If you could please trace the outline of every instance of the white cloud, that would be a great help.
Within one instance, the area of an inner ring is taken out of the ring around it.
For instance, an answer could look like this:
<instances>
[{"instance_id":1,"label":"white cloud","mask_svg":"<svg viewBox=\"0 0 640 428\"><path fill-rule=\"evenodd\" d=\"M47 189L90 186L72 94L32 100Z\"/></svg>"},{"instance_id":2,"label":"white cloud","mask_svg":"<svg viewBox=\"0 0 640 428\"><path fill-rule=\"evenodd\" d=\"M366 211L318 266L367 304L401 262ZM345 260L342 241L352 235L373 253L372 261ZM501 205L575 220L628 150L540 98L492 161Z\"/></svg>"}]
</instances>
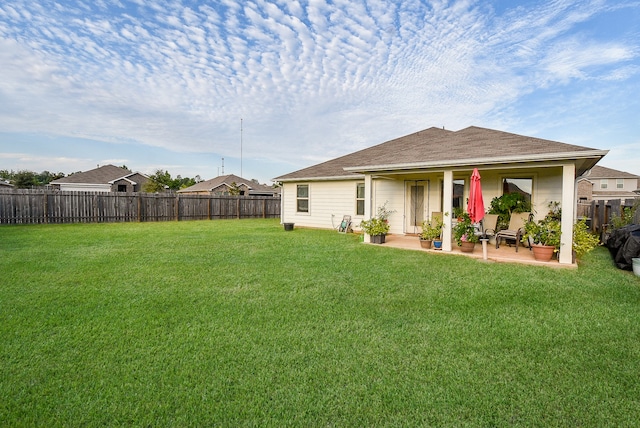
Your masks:
<instances>
[{"instance_id":1,"label":"white cloud","mask_svg":"<svg viewBox=\"0 0 640 428\"><path fill-rule=\"evenodd\" d=\"M357 1L222 1L218 6L138 1L136 7L86 3L91 13L60 3L48 8L28 0L15 0L11 6L0 6L0 62L0 96L6 108L0 107L0 127L7 130L78 136L112 142L131 141L178 151L210 151L231 156L230 142L237 141L237 121L243 116L264 145L255 148L261 157L294 162L298 159L321 159L433 125L452 128L485 123L487 115L501 112L493 121L513 122L508 105L538 90L585 80L619 82L638 77L638 46L619 41L599 41L589 33L572 34L576 26L609 9L606 3L595 1L536 2L530 7L520 6L498 16L485 2Z\"/></svg>"}]
</instances>

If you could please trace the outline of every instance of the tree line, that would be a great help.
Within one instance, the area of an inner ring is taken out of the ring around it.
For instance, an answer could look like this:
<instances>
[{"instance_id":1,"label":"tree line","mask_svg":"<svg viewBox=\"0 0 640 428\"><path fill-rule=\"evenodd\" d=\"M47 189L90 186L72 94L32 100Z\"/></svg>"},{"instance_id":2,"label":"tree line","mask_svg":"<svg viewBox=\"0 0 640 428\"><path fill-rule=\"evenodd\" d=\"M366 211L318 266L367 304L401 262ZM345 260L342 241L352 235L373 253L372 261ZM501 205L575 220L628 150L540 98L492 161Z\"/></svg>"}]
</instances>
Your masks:
<instances>
[{"instance_id":1,"label":"tree line","mask_svg":"<svg viewBox=\"0 0 640 428\"><path fill-rule=\"evenodd\" d=\"M0 170L0 179L4 179L18 188L27 188L40 187L48 184L54 180L65 177L65 174L61 172L55 173L44 171L40 173L32 172L34 171L22 170L18 171Z\"/></svg>"}]
</instances>

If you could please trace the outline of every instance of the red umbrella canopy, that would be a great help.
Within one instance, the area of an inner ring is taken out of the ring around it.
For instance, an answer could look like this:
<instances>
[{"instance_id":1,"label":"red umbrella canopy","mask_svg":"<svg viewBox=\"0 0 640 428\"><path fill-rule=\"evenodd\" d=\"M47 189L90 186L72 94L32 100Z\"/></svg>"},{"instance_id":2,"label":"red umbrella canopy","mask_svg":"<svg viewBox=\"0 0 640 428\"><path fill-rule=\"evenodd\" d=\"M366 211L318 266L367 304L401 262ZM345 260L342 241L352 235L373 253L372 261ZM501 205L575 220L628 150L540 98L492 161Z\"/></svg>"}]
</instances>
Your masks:
<instances>
[{"instance_id":1,"label":"red umbrella canopy","mask_svg":"<svg viewBox=\"0 0 640 428\"><path fill-rule=\"evenodd\" d=\"M483 219L484 215L484 205L480 180L481 178L477 168L474 168L473 172L471 176L469 200L467 210L467 211L473 223L478 222Z\"/></svg>"}]
</instances>

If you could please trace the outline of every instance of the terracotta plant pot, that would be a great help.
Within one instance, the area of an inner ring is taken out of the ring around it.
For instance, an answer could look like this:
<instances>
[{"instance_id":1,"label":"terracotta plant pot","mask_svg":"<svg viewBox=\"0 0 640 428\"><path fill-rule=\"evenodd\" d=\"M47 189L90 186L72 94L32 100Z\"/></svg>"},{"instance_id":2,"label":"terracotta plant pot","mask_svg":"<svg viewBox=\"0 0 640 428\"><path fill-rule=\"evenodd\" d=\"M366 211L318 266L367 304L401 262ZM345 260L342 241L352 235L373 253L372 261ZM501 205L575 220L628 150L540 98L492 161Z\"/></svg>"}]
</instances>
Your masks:
<instances>
[{"instance_id":1,"label":"terracotta plant pot","mask_svg":"<svg viewBox=\"0 0 640 428\"><path fill-rule=\"evenodd\" d=\"M531 246L533 253L534 257L536 261L541 261L546 262L550 261L553 256L555 250L555 246L550 246L535 244Z\"/></svg>"},{"instance_id":2,"label":"terracotta plant pot","mask_svg":"<svg viewBox=\"0 0 640 428\"><path fill-rule=\"evenodd\" d=\"M433 240L426 240L420 239L420 243L422 248L429 249L431 249Z\"/></svg>"},{"instance_id":3,"label":"terracotta plant pot","mask_svg":"<svg viewBox=\"0 0 640 428\"><path fill-rule=\"evenodd\" d=\"M460 248L461 252L473 252L475 245L475 243L473 242L465 241L461 243Z\"/></svg>"}]
</instances>

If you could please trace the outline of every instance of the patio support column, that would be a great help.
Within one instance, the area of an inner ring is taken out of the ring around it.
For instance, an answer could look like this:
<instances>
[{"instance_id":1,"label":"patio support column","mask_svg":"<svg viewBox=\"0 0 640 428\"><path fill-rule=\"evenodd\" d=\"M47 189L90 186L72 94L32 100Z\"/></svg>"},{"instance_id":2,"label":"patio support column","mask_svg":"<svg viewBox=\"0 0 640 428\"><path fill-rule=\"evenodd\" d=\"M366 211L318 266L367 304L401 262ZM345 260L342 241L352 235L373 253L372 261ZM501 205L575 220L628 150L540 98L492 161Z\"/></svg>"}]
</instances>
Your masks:
<instances>
[{"instance_id":1,"label":"patio support column","mask_svg":"<svg viewBox=\"0 0 640 428\"><path fill-rule=\"evenodd\" d=\"M444 170L443 187L443 207L442 207L444 227L443 232L442 251L452 251L452 209L453 187L453 170Z\"/></svg>"},{"instance_id":2,"label":"patio support column","mask_svg":"<svg viewBox=\"0 0 640 428\"><path fill-rule=\"evenodd\" d=\"M364 219L371 219L372 217L373 198L372 197L373 192L372 189L372 174L365 174L364 181L364 198L365 202L364 207ZM364 233L364 242L370 243L370 235Z\"/></svg>"},{"instance_id":3,"label":"patio support column","mask_svg":"<svg viewBox=\"0 0 640 428\"><path fill-rule=\"evenodd\" d=\"M563 164L562 202L561 203L562 210L561 229L561 242L559 258L559 263L564 264L572 264L573 230L575 203L575 170L576 172L575 164Z\"/></svg>"}]
</instances>

